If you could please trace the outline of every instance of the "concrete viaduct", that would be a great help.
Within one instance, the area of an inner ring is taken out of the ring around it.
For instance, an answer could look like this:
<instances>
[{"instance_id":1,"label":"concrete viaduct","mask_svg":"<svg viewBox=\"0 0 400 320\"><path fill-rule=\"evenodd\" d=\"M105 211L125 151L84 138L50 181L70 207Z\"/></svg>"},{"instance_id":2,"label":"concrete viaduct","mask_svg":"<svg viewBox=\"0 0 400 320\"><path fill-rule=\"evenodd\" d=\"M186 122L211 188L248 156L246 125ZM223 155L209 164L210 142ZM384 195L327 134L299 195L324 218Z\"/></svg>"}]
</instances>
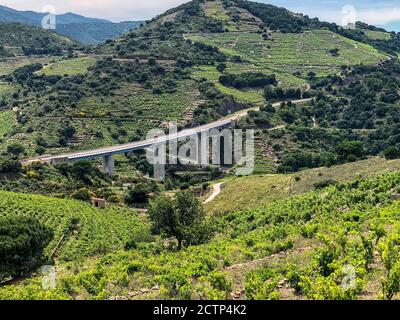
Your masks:
<instances>
[{"instance_id":1,"label":"concrete viaduct","mask_svg":"<svg viewBox=\"0 0 400 320\"><path fill-rule=\"evenodd\" d=\"M213 129L218 129L227 126L233 126L240 119L246 116L251 111L260 109L257 107L244 110L226 117L217 121L197 127L183 130L174 134L163 135L156 138L114 146L95 149L86 151L82 151L57 155L45 156L28 159L22 161L22 164L26 165L37 162L57 164L74 161L85 160L91 160L99 158L103 158L103 172L109 175L114 175L114 162L113 155L123 154L134 151L145 149L158 144L179 139L186 138L209 131ZM294 100L293 103L298 104L309 101L310 99ZM278 107L281 103L275 103L273 107Z\"/></svg>"}]
</instances>

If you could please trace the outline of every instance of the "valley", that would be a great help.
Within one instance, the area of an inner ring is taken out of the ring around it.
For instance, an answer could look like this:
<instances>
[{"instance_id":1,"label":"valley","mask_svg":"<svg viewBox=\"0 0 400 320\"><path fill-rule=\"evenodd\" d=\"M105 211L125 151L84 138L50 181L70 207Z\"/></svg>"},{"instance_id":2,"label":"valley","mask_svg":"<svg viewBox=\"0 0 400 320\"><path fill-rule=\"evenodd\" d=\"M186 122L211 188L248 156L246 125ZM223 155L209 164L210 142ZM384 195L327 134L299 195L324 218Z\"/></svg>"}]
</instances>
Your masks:
<instances>
[{"instance_id":1,"label":"valley","mask_svg":"<svg viewBox=\"0 0 400 320\"><path fill-rule=\"evenodd\" d=\"M62 28L47 32L28 20L26 14L16 13L12 21L5 21L0 9L0 92L0 300L351 300L398 299L400 260L399 239L400 159L400 35L358 21L354 30L262 3L239 0L192 0L140 24L113 25L110 36L98 35L99 25L110 22L69 14L60 16ZM196 133L229 127L254 132L254 171L249 175L240 174L242 163L199 166L182 162L166 165L165 180L158 181L144 151L155 143L145 137L150 129L160 129L168 135L169 122L177 122L177 137L186 138ZM42 266L54 266L57 274L55 288L43 288ZM89 27L78 38L60 30L76 23L75 28ZM347 272L352 274L352 287L341 284ZM104 164L112 158L112 166Z\"/></svg>"}]
</instances>

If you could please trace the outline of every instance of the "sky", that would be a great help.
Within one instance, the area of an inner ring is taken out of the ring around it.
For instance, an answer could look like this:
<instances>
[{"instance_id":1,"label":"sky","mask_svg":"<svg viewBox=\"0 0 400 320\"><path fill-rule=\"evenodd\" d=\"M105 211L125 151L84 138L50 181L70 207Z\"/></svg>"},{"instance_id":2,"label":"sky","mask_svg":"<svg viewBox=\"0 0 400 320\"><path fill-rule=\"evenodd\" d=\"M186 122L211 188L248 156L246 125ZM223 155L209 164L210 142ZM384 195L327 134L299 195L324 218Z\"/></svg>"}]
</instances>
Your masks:
<instances>
[{"instance_id":1,"label":"sky","mask_svg":"<svg viewBox=\"0 0 400 320\"><path fill-rule=\"evenodd\" d=\"M72 12L84 15L89 17L104 18L114 21L135 20L145 20L187 1L188 0L0 0L0 4L19 10L26 10L41 11L45 6L52 5L55 9L57 14ZM356 19L371 24L384 27L391 31L400 31L400 0L257 0L260 2L268 3L283 7L293 11L307 14L312 17L317 17L324 21L340 23L347 17L355 15ZM343 8L347 8L347 12L342 12ZM350 12L348 6L352 6Z\"/></svg>"}]
</instances>

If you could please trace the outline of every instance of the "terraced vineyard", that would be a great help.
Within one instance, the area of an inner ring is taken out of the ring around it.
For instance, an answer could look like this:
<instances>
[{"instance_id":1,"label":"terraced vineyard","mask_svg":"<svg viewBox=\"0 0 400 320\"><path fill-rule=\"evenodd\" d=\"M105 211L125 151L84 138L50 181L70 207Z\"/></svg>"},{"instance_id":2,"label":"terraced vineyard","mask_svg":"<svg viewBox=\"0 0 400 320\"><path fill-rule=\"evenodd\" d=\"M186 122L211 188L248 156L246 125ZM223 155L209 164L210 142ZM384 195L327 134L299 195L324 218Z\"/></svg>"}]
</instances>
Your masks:
<instances>
[{"instance_id":1,"label":"terraced vineyard","mask_svg":"<svg viewBox=\"0 0 400 320\"><path fill-rule=\"evenodd\" d=\"M295 85L306 78L309 71L313 71L319 76L325 76L339 71L342 65L350 66L362 63L367 64L373 64L388 58L371 46L348 39L327 30L313 30L298 34L289 34L274 32L270 39L263 39L259 33L237 32L231 32L219 34L191 34L186 36L191 40L218 47L221 51L230 56L240 56L245 61L257 68L262 67L276 72L278 79L287 85ZM329 53L333 49L340 49L337 56ZM291 75L296 71L300 72L296 81Z\"/></svg>"},{"instance_id":2,"label":"terraced vineyard","mask_svg":"<svg viewBox=\"0 0 400 320\"><path fill-rule=\"evenodd\" d=\"M233 212L213 221L219 234L210 243L185 249L181 252L172 252L157 245L149 244L144 247L125 252L121 251L104 256L91 267L74 273L65 269L58 279L63 285L54 290L44 291L37 280L30 280L23 286L0 288L1 299L19 298L22 293L27 299L48 298L109 298L126 299L130 298L221 299L276 299L280 298L347 299L387 297L398 292L385 289L371 292L370 287L386 288L397 267L399 254L392 245L398 239L399 217L397 213L400 208L399 202L390 203L390 195L400 182L400 174L395 173L368 180L333 186L323 190L272 203L268 206L246 211ZM355 285L347 288L340 285L343 271L346 266L353 268ZM45 205L54 211L54 205Z\"/></svg>"},{"instance_id":3,"label":"terraced vineyard","mask_svg":"<svg viewBox=\"0 0 400 320\"><path fill-rule=\"evenodd\" d=\"M138 239L149 240L149 230L146 222L138 217L136 212L126 209L121 209L114 207L106 209L99 209L79 201L58 199L35 195L20 194L0 191L0 216L27 216L36 218L54 231L54 239L45 250L48 256L56 249L55 258L61 261L78 261L91 256L102 255L123 248L127 241ZM69 230L72 225L76 225L73 230ZM64 240L59 243L62 236Z\"/></svg>"}]
</instances>

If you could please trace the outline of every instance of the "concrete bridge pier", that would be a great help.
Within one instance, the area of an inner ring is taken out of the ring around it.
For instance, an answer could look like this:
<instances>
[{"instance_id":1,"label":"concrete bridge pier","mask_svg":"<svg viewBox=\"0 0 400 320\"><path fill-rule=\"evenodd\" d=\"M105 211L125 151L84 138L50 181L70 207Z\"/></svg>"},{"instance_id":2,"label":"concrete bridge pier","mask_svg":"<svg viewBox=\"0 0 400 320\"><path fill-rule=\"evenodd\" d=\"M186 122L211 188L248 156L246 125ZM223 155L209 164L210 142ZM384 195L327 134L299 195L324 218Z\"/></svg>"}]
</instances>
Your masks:
<instances>
[{"instance_id":1,"label":"concrete bridge pier","mask_svg":"<svg viewBox=\"0 0 400 320\"><path fill-rule=\"evenodd\" d=\"M208 131L205 131L198 134L197 135L197 146L196 151L197 155L196 160L198 166L202 168L206 168L210 163L209 157L210 143L210 136Z\"/></svg>"},{"instance_id":2,"label":"concrete bridge pier","mask_svg":"<svg viewBox=\"0 0 400 320\"><path fill-rule=\"evenodd\" d=\"M113 155L107 155L103 157L103 173L104 173L110 176L113 176L115 173L114 158L111 156Z\"/></svg>"}]
</instances>

